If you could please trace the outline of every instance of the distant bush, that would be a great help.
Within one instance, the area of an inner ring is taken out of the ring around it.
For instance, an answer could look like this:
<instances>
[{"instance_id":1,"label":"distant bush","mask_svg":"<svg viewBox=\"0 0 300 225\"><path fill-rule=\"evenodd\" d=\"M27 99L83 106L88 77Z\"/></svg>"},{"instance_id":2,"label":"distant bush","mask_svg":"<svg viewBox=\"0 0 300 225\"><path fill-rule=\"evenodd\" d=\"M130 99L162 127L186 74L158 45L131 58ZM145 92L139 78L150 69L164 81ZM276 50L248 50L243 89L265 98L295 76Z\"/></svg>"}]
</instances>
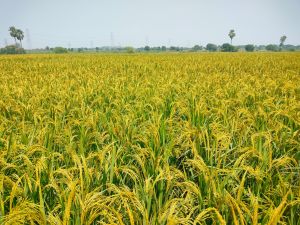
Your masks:
<instances>
[{"instance_id":1,"label":"distant bush","mask_svg":"<svg viewBox=\"0 0 300 225\"><path fill-rule=\"evenodd\" d=\"M250 44L248 44L245 46L245 50L248 52L253 52L255 48L254 45Z\"/></svg>"},{"instance_id":2,"label":"distant bush","mask_svg":"<svg viewBox=\"0 0 300 225\"><path fill-rule=\"evenodd\" d=\"M236 48L232 45L228 43L224 43L221 47L221 51L224 52L236 52L237 50L237 48Z\"/></svg>"},{"instance_id":3,"label":"distant bush","mask_svg":"<svg viewBox=\"0 0 300 225\"><path fill-rule=\"evenodd\" d=\"M269 51L279 51L279 50L278 46L273 44L270 44L266 46L266 50Z\"/></svg>"},{"instance_id":4,"label":"distant bush","mask_svg":"<svg viewBox=\"0 0 300 225\"><path fill-rule=\"evenodd\" d=\"M24 54L26 53L24 49L16 45L9 45L5 47L0 49L0 54Z\"/></svg>"},{"instance_id":5,"label":"distant bush","mask_svg":"<svg viewBox=\"0 0 300 225\"><path fill-rule=\"evenodd\" d=\"M289 45L284 45L283 48L283 50L288 51L295 51L297 47L297 46L292 45L288 44Z\"/></svg>"},{"instance_id":6,"label":"distant bush","mask_svg":"<svg viewBox=\"0 0 300 225\"><path fill-rule=\"evenodd\" d=\"M209 42L206 46L206 50L209 51L213 52L216 51L217 51L217 45L210 43Z\"/></svg>"},{"instance_id":7,"label":"distant bush","mask_svg":"<svg viewBox=\"0 0 300 225\"><path fill-rule=\"evenodd\" d=\"M135 51L133 47L126 47L125 49L126 53L134 53L134 51Z\"/></svg>"},{"instance_id":8,"label":"distant bush","mask_svg":"<svg viewBox=\"0 0 300 225\"><path fill-rule=\"evenodd\" d=\"M170 46L169 50L172 51L180 51L180 48L175 46Z\"/></svg>"},{"instance_id":9,"label":"distant bush","mask_svg":"<svg viewBox=\"0 0 300 225\"><path fill-rule=\"evenodd\" d=\"M202 50L202 46L196 45L192 48L192 51L201 51Z\"/></svg>"},{"instance_id":10,"label":"distant bush","mask_svg":"<svg viewBox=\"0 0 300 225\"><path fill-rule=\"evenodd\" d=\"M53 50L54 53L59 54L66 53L69 51L65 48L61 47L55 47Z\"/></svg>"}]
</instances>

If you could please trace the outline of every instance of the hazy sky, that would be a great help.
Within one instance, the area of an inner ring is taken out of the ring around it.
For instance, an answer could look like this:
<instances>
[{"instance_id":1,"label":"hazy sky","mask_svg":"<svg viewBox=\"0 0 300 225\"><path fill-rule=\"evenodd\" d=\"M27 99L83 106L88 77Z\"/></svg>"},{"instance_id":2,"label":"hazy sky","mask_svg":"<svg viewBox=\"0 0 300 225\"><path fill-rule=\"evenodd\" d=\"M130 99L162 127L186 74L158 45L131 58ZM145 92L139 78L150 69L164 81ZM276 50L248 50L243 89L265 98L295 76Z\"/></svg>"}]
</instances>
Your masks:
<instances>
[{"instance_id":1,"label":"hazy sky","mask_svg":"<svg viewBox=\"0 0 300 225\"><path fill-rule=\"evenodd\" d=\"M9 36L8 27L13 25L25 31L24 46L36 48L48 46L81 47L89 47L117 45L139 47L147 44L151 46L171 45L192 46L196 44L205 45L209 42L219 44L230 41L228 35L229 29L235 29L237 35L234 39L234 44L246 44L250 43L259 44L278 43L280 36L284 35L288 36L286 44L300 44L300 0L175 0L0 0L0 46L14 42Z\"/></svg>"}]
</instances>

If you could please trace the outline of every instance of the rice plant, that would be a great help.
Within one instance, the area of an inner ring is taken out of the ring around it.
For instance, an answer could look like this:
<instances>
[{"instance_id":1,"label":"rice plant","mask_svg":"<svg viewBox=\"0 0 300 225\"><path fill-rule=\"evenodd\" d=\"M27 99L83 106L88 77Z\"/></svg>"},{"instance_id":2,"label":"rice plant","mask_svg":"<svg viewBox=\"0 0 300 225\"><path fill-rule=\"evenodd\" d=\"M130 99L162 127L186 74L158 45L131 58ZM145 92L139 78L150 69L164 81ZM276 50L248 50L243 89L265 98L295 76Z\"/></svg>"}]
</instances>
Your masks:
<instances>
[{"instance_id":1,"label":"rice plant","mask_svg":"<svg viewBox=\"0 0 300 225\"><path fill-rule=\"evenodd\" d=\"M79 224L165 225L182 224L271 224L300 224L300 53L263 53L207 54L195 54L71 55L32 55L0 57L0 224Z\"/></svg>"}]
</instances>

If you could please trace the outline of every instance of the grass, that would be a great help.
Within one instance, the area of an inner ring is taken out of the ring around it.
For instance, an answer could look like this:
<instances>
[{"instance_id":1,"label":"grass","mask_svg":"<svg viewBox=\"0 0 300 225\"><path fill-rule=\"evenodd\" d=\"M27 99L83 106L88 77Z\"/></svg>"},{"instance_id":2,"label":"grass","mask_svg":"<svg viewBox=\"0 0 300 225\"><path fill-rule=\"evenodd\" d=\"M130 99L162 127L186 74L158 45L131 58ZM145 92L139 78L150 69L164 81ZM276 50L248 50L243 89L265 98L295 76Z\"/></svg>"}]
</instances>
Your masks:
<instances>
[{"instance_id":1,"label":"grass","mask_svg":"<svg viewBox=\"0 0 300 225\"><path fill-rule=\"evenodd\" d=\"M0 56L0 224L126 224L161 225L184 224L300 224L300 153L300 53L235 53L200 54L72 55L44 55Z\"/></svg>"}]
</instances>

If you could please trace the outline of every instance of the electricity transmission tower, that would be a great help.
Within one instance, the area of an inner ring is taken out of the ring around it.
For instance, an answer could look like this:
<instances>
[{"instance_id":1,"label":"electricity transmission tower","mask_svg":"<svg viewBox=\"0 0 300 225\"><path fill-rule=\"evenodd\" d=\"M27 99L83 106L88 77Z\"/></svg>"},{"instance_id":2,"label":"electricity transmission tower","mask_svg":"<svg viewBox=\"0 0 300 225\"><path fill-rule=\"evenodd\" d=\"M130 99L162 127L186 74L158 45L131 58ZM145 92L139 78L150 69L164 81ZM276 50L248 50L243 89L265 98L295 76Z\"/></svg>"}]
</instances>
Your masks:
<instances>
[{"instance_id":1,"label":"electricity transmission tower","mask_svg":"<svg viewBox=\"0 0 300 225\"><path fill-rule=\"evenodd\" d=\"M25 31L26 35L27 49L30 49L28 50L32 49L32 45L30 35L29 29L27 27Z\"/></svg>"},{"instance_id":2,"label":"electricity transmission tower","mask_svg":"<svg viewBox=\"0 0 300 225\"><path fill-rule=\"evenodd\" d=\"M114 37L112 31L110 34L110 49L113 50L114 46Z\"/></svg>"}]
</instances>

